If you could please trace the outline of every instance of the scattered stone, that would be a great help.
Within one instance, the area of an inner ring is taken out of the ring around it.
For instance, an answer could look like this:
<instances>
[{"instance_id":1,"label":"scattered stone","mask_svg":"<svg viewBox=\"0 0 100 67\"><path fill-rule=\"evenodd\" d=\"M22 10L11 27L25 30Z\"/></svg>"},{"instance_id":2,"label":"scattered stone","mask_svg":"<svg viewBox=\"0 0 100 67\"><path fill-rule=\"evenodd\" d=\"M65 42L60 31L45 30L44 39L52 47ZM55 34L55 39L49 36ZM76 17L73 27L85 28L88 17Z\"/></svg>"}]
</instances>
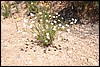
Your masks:
<instances>
[{"instance_id":1,"label":"scattered stone","mask_svg":"<svg viewBox=\"0 0 100 67\"><path fill-rule=\"evenodd\" d=\"M31 43L34 44L34 42Z\"/></svg>"},{"instance_id":2,"label":"scattered stone","mask_svg":"<svg viewBox=\"0 0 100 67\"><path fill-rule=\"evenodd\" d=\"M33 47L29 48L32 49L32 48Z\"/></svg>"},{"instance_id":3,"label":"scattered stone","mask_svg":"<svg viewBox=\"0 0 100 67\"><path fill-rule=\"evenodd\" d=\"M34 47L32 46L31 46L32 48Z\"/></svg>"},{"instance_id":4,"label":"scattered stone","mask_svg":"<svg viewBox=\"0 0 100 67\"><path fill-rule=\"evenodd\" d=\"M61 50L61 48L58 49Z\"/></svg>"},{"instance_id":5,"label":"scattered stone","mask_svg":"<svg viewBox=\"0 0 100 67\"><path fill-rule=\"evenodd\" d=\"M34 42L32 39L31 42Z\"/></svg>"},{"instance_id":6,"label":"scattered stone","mask_svg":"<svg viewBox=\"0 0 100 67\"><path fill-rule=\"evenodd\" d=\"M28 48L27 46L26 49Z\"/></svg>"},{"instance_id":7,"label":"scattered stone","mask_svg":"<svg viewBox=\"0 0 100 67\"><path fill-rule=\"evenodd\" d=\"M28 46L30 44L24 44Z\"/></svg>"},{"instance_id":8,"label":"scattered stone","mask_svg":"<svg viewBox=\"0 0 100 67\"><path fill-rule=\"evenodd\" d=\"M70 41L66 38L64 38L64 41Z\"/></svg>"},{"instance_id":9,"label":"scattered stone","mask_svg":"<svg viewBox=\"0 0 100 67\"><path fill-rule=\"evenodd\" d=\"M24 51L27 52L27 50Z\"/></svg>"},{"instance_id":10,"label":"scattered stone","mask_svg":"<svg viewBox=\"0 0 100 67\"><path fill-rule=\"evenodd\" d=\"M56 46L51 46L54 48L56 48Z\"/></svg>"},{"instance_id":11,"label":"scattered stone","mask_svg":"<svg viewBox=\"0 0 100 67\"><path fill-rule=\"evenodd\" d=\"M53 50L56 51L56 49Z\"/></svg>"},{"instance_id":12,"label":"scattered stone","mask_svg":"<svg viewBox=\"0 0 100 67\"><path fill-rule=\"evenodd\" d=\"M46 50L44 50L45 55L46 54Z\"/></svg>"},{"instance_id":13,"label":"scattered stone","mask_svg":"<svg viewBox=\"0 0 100 67\"><path fill-rule=\"evenodd\" d=\"M50 51L50 49L47 50Z\"/></svg>"},{"instance_id":14,"label":"scattered stone","mask_svg":"<svg viewBox=\"0 0 100 67\"><path fill-rule=\"evenodd\" d=\"M22 49L21 47L21 51L24 51L23 47Z\"/></svg>"},{"instance_id":15,"label":"scattered stone","mask_svg":"<svg viewBox=\"0 0 100 67\"><path fill-rule=\"evenodd\" d=\"M61 47L61 45L57 45L60 47Z\"/></svg>"},{"instance_id":16,"label":"scattered stone","mask_svg":"<svg viewBox=\"0 0 100 67\"><path fill-rule=\"evenodd\" d=\"M36 50L33 51L36 52Z\"/></svg>"},{"instance_id":17,"label":"scattered stone","mask_svg":"<svg viewBox=\"0 0 100 67\"><path fill-rule=\"evenodd\" d=\"M58 49L57 46L50 46L57 49Z\"/></svg>"}]
</instances>

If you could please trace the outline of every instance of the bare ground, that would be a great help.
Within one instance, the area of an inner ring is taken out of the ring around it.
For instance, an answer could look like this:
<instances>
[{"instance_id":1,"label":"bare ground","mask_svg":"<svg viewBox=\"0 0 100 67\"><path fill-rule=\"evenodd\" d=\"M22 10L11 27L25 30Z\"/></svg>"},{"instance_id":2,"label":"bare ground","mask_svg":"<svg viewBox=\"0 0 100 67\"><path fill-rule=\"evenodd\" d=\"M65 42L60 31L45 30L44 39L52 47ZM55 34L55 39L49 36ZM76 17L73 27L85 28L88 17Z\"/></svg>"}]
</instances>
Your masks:
<instances>
[{"instance_id":1,"label":"bare ground","mask_svg":"<svg viewBox=\"0 0 100 67\"><path fill-rule=\"evenodd\" d=\"M2 23L1 21L1 65L4 66L29 66L27 65L32 66L62 66L60 65L67 66L94 66L92 65L98 66L99 64L99 26L98 24L94 24L93 28L92 26L91 28L91 24L85 25L80 26L80 29L79 26L80 25L76 25L72 26L71 31L69 34L67 31L60 31L56 34L55 39L53 43L57 48L52 47L44 48L36 45L32 45L31 42L27 41L27 39L31 40L33 39L34 41L34 37L31 34L26 32L26 34L24 35L22 35L22 32L18 33L17 32L16 24L17 22L18 30L22 30L23 16L20 16L20 20L14 19L14 17L5 19L1 19ZM24 44L29 44L28 46ZM46 49L46 54L45 52Z\"/></svg>"}]
</instances>

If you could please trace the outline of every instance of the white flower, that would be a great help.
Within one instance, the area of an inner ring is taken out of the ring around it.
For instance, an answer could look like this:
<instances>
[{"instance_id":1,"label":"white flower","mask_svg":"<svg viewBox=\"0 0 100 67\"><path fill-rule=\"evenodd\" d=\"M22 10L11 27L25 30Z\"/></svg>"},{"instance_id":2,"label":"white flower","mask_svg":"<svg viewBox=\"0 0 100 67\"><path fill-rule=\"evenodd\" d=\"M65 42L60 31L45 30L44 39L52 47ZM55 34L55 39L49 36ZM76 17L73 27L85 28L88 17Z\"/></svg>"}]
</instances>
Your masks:
<instances>
[{"instance_id":1,"label":"white flower","mask_svg":"<svg viewBox=\"0 0 100 67\"><path fill-rule=\"evenodd\" d=\"M52 17L55 18L55 16Z\"/></svg>"},{"instance_id":2,"label":"white flower","mask_svg":"<svg viewBox=\"0 0 100 67\"><path fill-rule=\"evenodd\" d=\"M50 33L46 33L47 37L49 34Z\"/></svg>"},{"instance_id":3,"label":"white flower","mask_svg":"<svg viewBox=\"0 0 100 67\"><path fill-rule=\"evenodd\" d=\"M77 21L77 20L76 18L74 23L78 22Z\"/></svg>"},{"instance_id":4,"label":"white flower","mask_svg":"<svg viewBox=\"0 0 100 67\"><path fill-rule=\"evenodd\" d=\"M47 15L44 16L47 17Z\"/></svg>"},{"instance_id":5,"label":"white flower","mask_svg":"<svg viewBox=\"0 0 100 67\"><path fill-rule=\"evenodd\" d=\"M55 14L58 15L58 13Z\"/></svg>"},{"instance_id":6,"label":"white flower","mask_svg":"<svg viewBox=\"0 0 100 67\"><path fill-rule=\"evenodd\" d=\"M41 31L46 31L44 29Z\"/></svg>"},{"instance_id":7,"label":"white flower","mask_svg":"<svg viewBox=\"0 0 100 67\"><path fill-rule=\"evenodd\" d=\"M24 22L23 24L23 28L26 28L26 24Z\"/></svg>"},{"instance_id":8,"label":"white flower","mask_svg":"<svg viewBox=\"0 0 100 67\"><path fill-rule=\"evenodd\" d=\"M34 17L34 14L32 13L30 13L30 16Z\"/></svg>"},{"instance_id":9,"label":"white flower","mask_svg":"<svg viewBox=\"0 0 100 67\"><path fill-rule=\"evenodd\" d=\"M70 29L67 29L67 32L70 33Z\"/></svg>"},{"instance_id":10,"label":"white flower","mask_svg":"<svg viewBox=\"0 0 100 67\"><path fill-rule=\"evenodd\" d=\"M45 42L48 42L48 40L45 40Z\"/></svg>"},{"instance_id":11,"label":"white flower","mask_svg":"<svg viewBox=\"0 0 100 67\"><path fill-rule=\"evenodd\" d=\"M60 29L60 27L57 28Z\"/></svg>"},{"instance_id":12,"label":"white flower","mask_svg":"<svg viewBox=\"0 0 100 67\"><path fill-rule=\"evenodd\" d=\"M42 11L45 12L47 11Z\"/></svg>"},{"instance_id":13,"label":"white flower","mask_svg":"<svg viewBox=\"0 0 100 67\"><path fill-rule=\"evenodd\" d=\"M31 23L29 27L32 28L33 27Z\"/></svg>"},{"instance_id":14,"label":"white flower","mask_svg":"<svg viewBox=\"0 0 100 67\"><path fill-rule=\"evenodd\" d=\"M51 15L48 16L51 17Z\"/></svg>"},{"instance_id":15,"label":"white flower","mask_svg":"<svg viewBox=\"0 0 100 67\"><path fill-rule=\"evenodd\" d=\"M37 19L37 17L34 17L34 19Z\"/></svg>"},{"instance_id":16,"label":"white flower","mask_svg":"<svg viewBox=\"0 0 100 67\"><path fill-rule=\"evenodd\" d=\"M60 26L62 26L62 24L57 24Z\"/></svg>"},{"instance_id":17,"label":"white flower","mask_svg":"<svg viewBox=\"0 0 100 67\"><path fill-rule=\"evenodd\" d=\"M33 23L35 23L35 21L30 22Z\"/></svg>"},{"instance_id":18,"label":"white flower","mask_svg":"<svg viewBox=\"0 0 100 67\"><path fill-rule=\"evenodd\" d=\"M60 16L60 14L57 15Z\"/></svg>"},{"instance_id":19,"label":"white flower","mask_svg":"<svg viewBox=\"0 0 100 67\"><path fill-rule=\"evenodd\" d=\"M62 16L61 19L64 19Z\"/></svg>"},{"instance_id":20,"label":"white flower","mask_svg":"<svg viewBox=\"0 0 100 67\"><path fill-rule=\"evenodd\" d=\"M43 6L42 2L40 5L41 6Z\"/></svg>"},{"instance_id":21,"label":"white flower","mask_svg":"<svg viewBox=\"0 0 100 67\"><path fill-rule=\"evenodd\" d=\"M45 21L48 22L48 20Z\"/></svg>"},{"instance_id":22,"label":"white flower","mask_svg":"<svg viewBox=\"0 0 100 67\"><path fill-rule=\"evenodd\" d=\"M50 39L49 35L48 37L47 35L47 39Z\"/></svg>"},{"instance_id":23,"label":"white flower","mask_svg":"<svg viewBox=\"0 0 100 67\"><path fill-rule=\"evenodd\" d=\"M58 16L55 17L58 18Z\"/></svg>"},{"instance_id":24,"label":"white flower","mask_svg":"<svg viewBox=\"0 0 100 67\"><path fill-rule=\"evenodd\" d=\"M39 12L40 16L42 13L43 12Z\"/></svg>"},{"instance_id":25,"label":"white flower","mask_svg":"<svg viewBox=\"0 0 100 67\"><path fill-rule=\"evenodd\" d=\"M56 23L58 22L54 20L54 23Z\"/></svg>"},{"instance_id":26,"label":"white flower","mask_svg":"<svg viewBox=\"0 0 100 67\"><path fill-rule=\"evenodd\" d=\"M50 23L50 19L48 22Z\"/></svg>"},{"instance_id":27,"label":"white flower","mask_svg":"<svg viewBox=\"0 0 100 67\"><path fill-rule=\"evenodd\" d=\"M44 15L41 15L41 19L43 16Z\"/></svg>"},{"instance_id":28,"label":"white flower","mask_svg":"<svg viewBox=\"0 0 100 67\"><path fill-rule=\"evenodd\" d=\"M74 18L72 18L72 21L74 21Z\"/></svg>"},{"instance_id":29,"label":"white flower","mask_svg":"<svg viewBox=\"0 0 100 67\"><path fill-rule=\"evenodd\" d=\"M59 20L58 20L59 22L61 21Z\"/></svg>"},{"instance_id":30,"label":"white flower","mask_svg":"<svg viewBox=\"0 0 100 67\"><path fill-rule=\"evenodd\" d=\"M73 22L70 22L70 24L73 24Z\"/></svg>"},{"instance_id":31,"label":"white flower","mask_svg":"<svg viewBox=\"0 0 100 67\"><path fill-rule=\"evenodd\" d=\"M33 4L33 2L30 3Z\"/></svg>"},{"instance_id":32,"label":"white flower","mask_svg":"<svg viewBox=\"0 0 100 67\"><path fill-rule=\"evenodd\" d=\"M41 22L44 20L40 19Z\"/></svg>"},{"instance_id":33,"label":"white flower","mask_svg":"<svg viewBox=\"0 0 100 67\"><path fill-rule=\"evenodd\" d=\"M27 23L28 23L28 19L24 18L24 22Z\"/></svg>"},{"instance_id":34,"label":"white flower","mask_svg":"<svg viewBox=\"0 0 100 67\"><path fill-rule=\"evenodd\" d=\"M65 26L69 27L69 25L67 23Z\"/></svg>"},{"instance_id":35,"label":"white flower","mask_svg":"<svg viewBox=\"0 0 100 67\"><path fill-rule=\"evenodd\" d=\"M66 26L62 26L63 30L65 27Z\"/></svg>"},{"instance_id":36,"label":"white flower","mask_svg":"<svg viewBox=\"0 0 100 67\"><path fill-rule=\"evenodd\" d=\"M53 29L53 30L57 30L55 25Z\"/></svg>"},{"instance_id":37,"label":"white flower","mask_svg":"<svg viewBox=\"0 0 100 67\"><path fill-rule=\"evenodd\" d=\"M70 22L71 22L71 20L67 20Z\"/></svg>"},{"instance_id":38,"label":"white flower","mask_svg":"<svg viewBox=\"0 0 100 67\"><path fill-rule=\"evenodd\" d=\"M54 23L51 23L51 25L54 25Z\"/></svg>"}]
</instances>

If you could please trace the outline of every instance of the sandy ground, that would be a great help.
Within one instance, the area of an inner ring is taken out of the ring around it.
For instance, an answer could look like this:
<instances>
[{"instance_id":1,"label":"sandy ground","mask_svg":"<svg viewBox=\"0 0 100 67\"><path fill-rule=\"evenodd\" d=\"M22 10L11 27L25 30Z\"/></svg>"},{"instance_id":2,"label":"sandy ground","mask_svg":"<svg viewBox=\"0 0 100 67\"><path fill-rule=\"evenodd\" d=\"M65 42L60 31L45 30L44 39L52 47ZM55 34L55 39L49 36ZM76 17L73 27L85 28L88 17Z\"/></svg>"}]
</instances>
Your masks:
<instances>
[{"instance_id":1,"label":"sandy ground","mask_svg":"<svg viewBox=\"0 0 100 67\"><path fill-rule=\"evenodd\" d=\"M27 32L25 34L21 32L19 34L16 30L22 30L23 27L22 26L24 16L23 13L24 13L23 9L21 14L15 14L12 18L2 19L1 17L1 66L99 66L99 24L94 24L92 28L91 25L92 24L84 25L80 26L80 29L79 26L80 25L76 25L72 26L70 33L69 34L66 30L64 31L60 31L56 34L55 39L53 42L54 45L52 46L47 47L49 48L45 48L35 45L33 45L32 42L30 42L32 39L35 40L34 38L35 37L30 34L32 33L28 33L27 34L28 30L24 30ZM16 19L15 17L19 18L21 19ZM18 29L16 27L16 23L18 27Z\"/></svg>"},{"instance_id":2,"label":"sandy ground","mask_svg":"<svg viewBox=\"0 0 100 67\"><path fill-rule=\"evenodd\" d=\"M82 25L79 29L79 25L75 25L71 28L71 32L69 33L66 31L60 31L56 34L55 39L53 43L57 48L50 46L48 48L44 48L36 45L32 45L30 41L27 41L27 39L31 40L33 39L34 41L34 37L28 33L26 31L26 33L24 36L22 32L18 33L17 34L16 24L17 22L18 30L22 30L23 17L20 17L20 20L15 19L12 17L13 18L2 19L1 26L1 65L4 66L28 66L26 65L33 66L52 66L85 66L91 66L95 65L98 66L99 64L99 25L97 24L95 24L92 28L90 24L88 25ZM29 44L28 46L25 44ZM46 54L45 52L46 50Z\"/></svg>"}]
</instances>

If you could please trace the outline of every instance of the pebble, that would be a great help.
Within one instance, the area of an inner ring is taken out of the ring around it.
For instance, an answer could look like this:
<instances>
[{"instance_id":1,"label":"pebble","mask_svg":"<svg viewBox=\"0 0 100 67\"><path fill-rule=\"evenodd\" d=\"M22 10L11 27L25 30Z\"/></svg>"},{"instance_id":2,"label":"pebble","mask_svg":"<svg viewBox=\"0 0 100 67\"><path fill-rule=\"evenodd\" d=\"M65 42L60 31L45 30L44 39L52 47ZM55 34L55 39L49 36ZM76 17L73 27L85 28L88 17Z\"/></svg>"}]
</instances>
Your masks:
<instances>
[{"instance_id":1,"label":"pebble","mask_svg":"<svg viewBox=\"0 0 100 67\"><path fill-rule=\"evenodd\" d=\"M24 51L27 52L27 50Z\"/></svg>"},{"instance_id":2,"label":"pebble","mask_svg":"<svg viewBox=\"0 0 100 67\"><path fill-rule=\"evenodd\" d=\"M24 51L23 47L22 49L21 47L21 51Z\"/></svg>"}]
</instances>

